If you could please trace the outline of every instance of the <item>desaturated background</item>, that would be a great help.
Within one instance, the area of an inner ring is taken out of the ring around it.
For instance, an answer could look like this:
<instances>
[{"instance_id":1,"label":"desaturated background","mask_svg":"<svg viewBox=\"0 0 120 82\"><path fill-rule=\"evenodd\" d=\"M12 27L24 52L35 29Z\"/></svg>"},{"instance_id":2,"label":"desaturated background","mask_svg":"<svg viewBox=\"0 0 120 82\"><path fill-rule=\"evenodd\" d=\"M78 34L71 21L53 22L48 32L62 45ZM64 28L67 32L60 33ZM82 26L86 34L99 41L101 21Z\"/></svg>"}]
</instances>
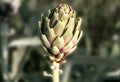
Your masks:
<instances>
[{"instance_id":1,"label":"desaturated background","mask_svg":"<svg viewBox=\"0 0 120 82\"><path fill-rule=\"evenodd\" d=\"M50 67L50 63L45 56L46 54L41 46L41 42L39 38L39 33L38 22L40 19L41 14L44 13L46 16L48 11L51 7L51 9L55 7L61 3L66 3L72 6L75 11L76 11L77 15L77 17L81 17L82 19L82 24L81 28L83 29L84 33L82 38L78 45L78 46L77 50L67 57L67 61L64 65L60 66L63 71L63 73L60 78L60 82L120 82L120 27L120 0L0 0L0 82L52 82L51 77L47 77L43 72L51 73Z\"/></svg>"}]
</instances>

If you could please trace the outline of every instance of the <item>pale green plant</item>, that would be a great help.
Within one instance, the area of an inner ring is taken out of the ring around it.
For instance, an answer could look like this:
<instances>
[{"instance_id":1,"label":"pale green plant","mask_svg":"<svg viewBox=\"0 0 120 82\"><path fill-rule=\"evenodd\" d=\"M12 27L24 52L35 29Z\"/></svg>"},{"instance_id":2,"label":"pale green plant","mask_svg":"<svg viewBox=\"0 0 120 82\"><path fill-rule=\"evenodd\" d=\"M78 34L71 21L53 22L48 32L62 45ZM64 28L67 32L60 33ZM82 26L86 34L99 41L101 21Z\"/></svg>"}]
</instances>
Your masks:
<instances>
[{"instance_id":1,"label":"pale green plant","mask_svg":"<svg viewBox=\"0 0 120 82\"><path fill-rule=\"evenodd\" d=\"M81 20L83 19L79 18L76 18L76 12L67 4L60 4L60 5L52 10L49 10L48 12L48 16L46 17L43 15L42 14L41 21L39 21L40 31L40 37L42 42L44 46L44 48L48 53L50 55L48 55L50 59L52 62L53 78L53 82L59 82L59 65L65 61L66 57L67 56L75 50L77 46L77 44L81 38L81 37L83 33L83 32L80 27L81 25Z\"/></svg>"}]
</instances>

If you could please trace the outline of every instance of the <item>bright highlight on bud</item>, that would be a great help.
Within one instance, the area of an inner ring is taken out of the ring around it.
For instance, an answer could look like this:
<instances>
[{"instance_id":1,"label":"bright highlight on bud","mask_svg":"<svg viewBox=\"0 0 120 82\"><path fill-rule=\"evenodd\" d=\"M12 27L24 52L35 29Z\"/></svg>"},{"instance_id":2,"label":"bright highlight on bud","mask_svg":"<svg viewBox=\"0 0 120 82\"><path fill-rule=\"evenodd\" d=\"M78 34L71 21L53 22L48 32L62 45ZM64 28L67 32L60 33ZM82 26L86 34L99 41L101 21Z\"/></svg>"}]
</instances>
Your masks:
<instances>
[{"instance_id":1,"label":"bright highlight on bud","mask_svg":"<svg viewBox=\"0 0 120 82\"><path fill-rule=\"evenodd\" d=\"M60 4L58 7L53 10L49 10L48 15L47 17L43 16L41 17L41 21L39 21L40 31L40 37L44 46L45 50L50 54L52 55L49 55L53 57L58 60L55 61L58 62L64 60L66 56L73 52L76 49L77 45L77 44L81 38L81 37L83 33L83 32L80 27L81 27L81 18L76 18L76 12L67 4Z\"/></svg>"}]
</instances>

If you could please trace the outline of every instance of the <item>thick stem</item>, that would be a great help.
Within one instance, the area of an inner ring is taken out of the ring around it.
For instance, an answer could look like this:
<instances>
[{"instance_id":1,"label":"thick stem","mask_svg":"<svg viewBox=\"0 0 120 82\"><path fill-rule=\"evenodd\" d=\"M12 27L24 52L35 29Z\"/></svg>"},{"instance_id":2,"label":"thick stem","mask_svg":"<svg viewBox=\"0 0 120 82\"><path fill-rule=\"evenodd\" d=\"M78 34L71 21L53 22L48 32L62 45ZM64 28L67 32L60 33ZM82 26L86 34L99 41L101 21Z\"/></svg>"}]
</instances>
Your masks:
<instances>
[{"instance_id":1,"label":"thick stem","mask_svg":"<svg viewBox=\"0 0 120 82\"><path fill-rule=\"evenodd\" d=\"M53 75L53 82L59 82L59 63L55 62L53 62L53 66L56 66L54 67L56 68L52 69Z\"/></svg>"}]
</instances>

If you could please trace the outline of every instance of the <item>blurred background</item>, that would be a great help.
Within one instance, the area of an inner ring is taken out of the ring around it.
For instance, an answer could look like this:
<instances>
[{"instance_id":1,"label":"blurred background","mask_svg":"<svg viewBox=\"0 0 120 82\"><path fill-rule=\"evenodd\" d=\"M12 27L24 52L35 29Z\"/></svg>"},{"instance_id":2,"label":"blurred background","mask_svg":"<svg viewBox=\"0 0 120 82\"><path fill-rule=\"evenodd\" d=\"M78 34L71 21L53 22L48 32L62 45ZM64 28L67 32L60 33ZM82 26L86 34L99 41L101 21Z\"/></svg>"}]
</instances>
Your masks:
<instances>
[{"instance_id":1,"label":"blurred background","mask_svg":"<svg viewBox=\"0 0 120 82\"><path fill-rule=\"evenodd\" d=\"M61 69L63 69L63 73L60 77L60 81L63 82L120 82L120 0L0 0L0 82L52 82L51 77L47 77L42 73L45 71L49 73L51 73L51 71L49 67L51 63L47 60L45 56L46 54L41 46L41 42L39 38L39 31L38 22L40 19L41 14L44 13L47 15L48 9L53 8L60 4L61 3L65 3L70 4L77 13L77 16L82 18L83 19L81 28L84 30L84 34L80 42L79 42L77 50L67 57L67 61L63 66L62 64Z\"/></svg>"}]
</instances>

